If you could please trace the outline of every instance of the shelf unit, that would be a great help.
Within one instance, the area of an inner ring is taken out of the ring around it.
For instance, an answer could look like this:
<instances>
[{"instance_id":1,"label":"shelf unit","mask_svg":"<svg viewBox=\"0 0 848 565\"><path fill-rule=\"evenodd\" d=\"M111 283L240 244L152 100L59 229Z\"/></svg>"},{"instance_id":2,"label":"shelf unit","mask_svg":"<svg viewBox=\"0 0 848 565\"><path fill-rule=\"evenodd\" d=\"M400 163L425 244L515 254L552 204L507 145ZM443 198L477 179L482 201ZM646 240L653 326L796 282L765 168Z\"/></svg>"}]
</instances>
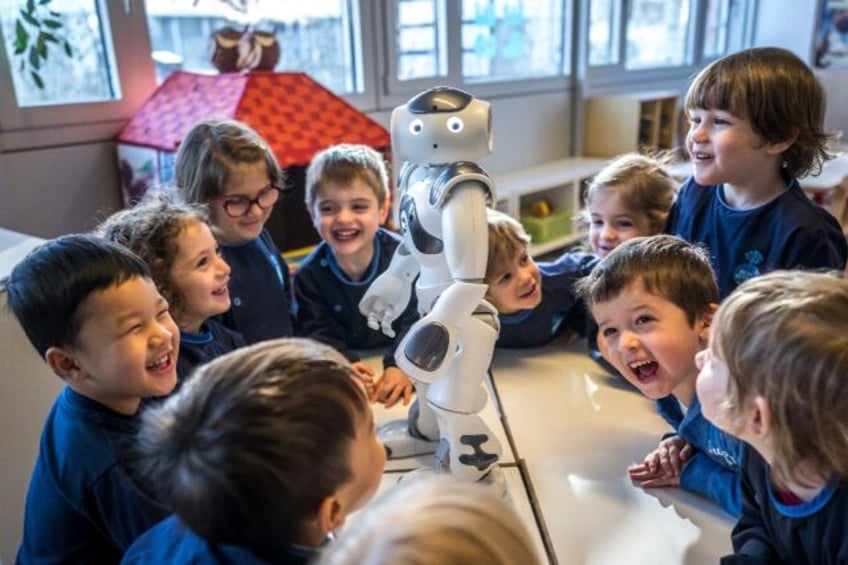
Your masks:
<instances>
[{"instance_id":1,"label":"shelf unit","mask_svg":"<svg viewBox=\"0 0 848 565\"><path fill-rule=\"evenodd\" d=\"M613 156L639 150L669 150L675 148L678 123L678 92L643 92L621 95L601 96L589 98L586 105L587 115L584 142L584 154L596 156Z\"/></svg>"},{"instance_id":2,"label":"shelf unit","mask_svg":"<svg viewBox=\"0 0 848 565\"><path fill-rule=\"evenodd\" d=\"M542 242L531 243L530 250L531 255L535 256L559 249L580 239L585 233L574 219L582 208L583 189L585 182L596 174L608 163L608 159L598 158L574 157L546 163L503 174L494 174L498 209L518 219L523 215L531 215L535 203L541 200L545 200L554 214L568 212L571 220L567 235Z\"/></svg>"}]
</instances>

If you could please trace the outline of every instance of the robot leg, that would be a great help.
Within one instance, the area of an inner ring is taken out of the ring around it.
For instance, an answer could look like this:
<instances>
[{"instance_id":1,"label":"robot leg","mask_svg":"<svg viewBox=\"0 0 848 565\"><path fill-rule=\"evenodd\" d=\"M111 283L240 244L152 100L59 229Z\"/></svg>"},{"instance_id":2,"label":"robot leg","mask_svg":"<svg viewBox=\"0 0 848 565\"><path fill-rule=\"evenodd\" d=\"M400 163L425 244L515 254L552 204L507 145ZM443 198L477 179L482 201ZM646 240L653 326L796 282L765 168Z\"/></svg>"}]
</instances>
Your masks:
<instances>
[{"instance_id":1,"label":"robot leg","mask_svg":"<svg viewBox=\"0 0 848 565\"><path fill-rule=\"evenodd\" d=\"M389 459L399 459L434 453L438 447L439 430L437 420L432 407L425 401L429 385L422 382L414 382L416 390L416 398L410 407L406 420L395 420L387 423L380 427L377 432L378 437L387 449Z\"/></svg>"},{"instance_id":2,"label":"robot leg","mask_svg":"<svg viewBox=\"0 0 848 565\"><path fill-rule=\"evenodd\" d=\"M502 446L492 431L479 415L486 403L486 395L483 383L486 377L498 331L498 324L496 316L488 303L483 303L483 307L463 326L461 346L447 376L431 385L427 395L428 402L434 409L439 427L441 441L435 456L435 467L441 472L449 473L463 479L478 481L489 475L496 466L502 452Z\"/></svg>"}]
</instances>

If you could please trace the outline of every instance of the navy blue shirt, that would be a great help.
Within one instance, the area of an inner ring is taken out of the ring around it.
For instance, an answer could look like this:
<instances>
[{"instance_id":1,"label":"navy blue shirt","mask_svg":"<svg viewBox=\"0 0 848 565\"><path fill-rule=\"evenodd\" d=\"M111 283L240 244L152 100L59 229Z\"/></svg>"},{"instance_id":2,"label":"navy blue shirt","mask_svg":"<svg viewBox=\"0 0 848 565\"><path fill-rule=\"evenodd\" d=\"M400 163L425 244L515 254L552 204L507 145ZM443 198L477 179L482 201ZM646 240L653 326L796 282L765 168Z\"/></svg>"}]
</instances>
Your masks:
<instances>
[{"instance_id":1,"label":"navy blue shirt","mask_svg":"<svg viewBox=\"0 0 848 565\"><path fill-rule=\"evenodd\" d=\"M125 565L193 564L204 565L305 565L315 553L311 550L299 547L288 546L275 551L268 550L260 551L236 545L210 543L197 535L175 516L171 516L148 531L135 542L126 553L121 563Z\"/></svg>"},{"instance_id":2,"label":"navy blue shirt","mask_svg":"<svg viewBox=\"0 0 848 565\"><path fill-rule=\"evenodd\" d=\"M769 466L754 448L746 445L743 451L742 494L742 514L732 532L733 555L722 558L721 564L752 563L769 564L818 565L841 564L848 563L848 491L844 481L833 480L812 500L796 505L782 503L772 485Z\"/></svg>"},{"instance_id":3,"label":"navy blue shirt","mask_svg":"<svg viewBox=\"0 0 848 565\"><path fill-rule=\"evenodd\" d=\"M23 541L18 553L18 563L85 563L100 564L117 563L126 549L141 534L166 516L167 512L142 494L131 477L134 438L140 421L134 416L121 415L65 386L48 414L42 433L39 450L26 498Z\"/></svg>"},{"instance_id":4,"label":"navy blue shirt","mask_svg":"<svg viewBox=\"0 0 848 565\"><path fill-rule=\"evenodd\" d=\"M790 181L785 191L770 202L751 209L739 210L729 207L724 199L722 185L702 186L690 178L681 189L669 214L665 231L693 243L703 244L708 248L712 264L715 270L721 297L726 297L735 287L749 278L777 269L827 269L844 270L848 256L848 245L839 223L832 215L812 201L803 191L796 180Z\"/></svg>"},{"instance_id":5,"label":"navy blue shirt","mask_svg":"<svg viewBox=\"0 0 848 565\"><path fill-rule=\"evenodd\" d=\"M245 339L241 334L230 329L213 319L209 319L202 324L200 333L193 333L180 330L180 345L177 366L178 383L174 393L190 375L195 368L224 354L246 345Z\"/></svg>"},{"instance_id":6,"label":"navy blue shirt","mask_svg":"<svg viewBox=\"0 0 848 565\"><path fill-rule=\"evenodd\" d=\"M548 263L538 263L541 276L542 296L540 304L535 308L506 315L499 315L501 327L496 347L513 348L522 348L535 347L547 344L570 329L576 331L581 335L585 333L587 315L584 304L574 294L573 285L579 279L587 275L598 262L598 257L592 254L568 252L564 254L555 261Z\"/></svg>"},{"instance_id":7,"label":"navy blue shirt","mask_svg":"<svg viewBox=\"0 0 848 565\"><path fill-rule=\"evenodd\" d=\"M657 401L658 412L676 431L679 436L697 450L684 465L680 477L681 488L698 493L711 499L734 517L739 517L741 510L741 475L742 442L736 438L719 429L707 420L702 414L699 400L696 395L684 415L679 402L674 396L668 396Z\"/></svg>"},{"instance_id":8,"label":"navy blue shirt","mask_svg":"<svg viewBox=\"0 0 848 565\"><path fill-rule=\"evenodd\" d=\"M360 281L351 281L337 264L331 248L326 242L322 242L303 260L294 277L295 296L298 314L299 334L317 340L334 347L352 362L360 361L360 356L352 349L368 349L390 346L392 350L384 357L384 367L395 366L393 351L396 344L418 317L416 299L412 298L404 311L392 325L397 337L391 338L367 326L367 318L359 312L359 302L375 279L387 269L400 242L400 237L380 227L375 236L371 264Z\"/></svg>"},{"instance_id":9,"label":"navy blue shirt","mask_svg":"<svg viewBox=\"0 0 848 565\"><path fill-rule=\"evenodd\" d=\"M224 325L242 334L248 344L269 339L292 336L295 332L291 301L291 286L288 266L267 231L263 230L259 237L241 245L221 245L222 255L231 268L229 290L232 304L230 310L220 318Z\"/></svg>"}]
</instances>

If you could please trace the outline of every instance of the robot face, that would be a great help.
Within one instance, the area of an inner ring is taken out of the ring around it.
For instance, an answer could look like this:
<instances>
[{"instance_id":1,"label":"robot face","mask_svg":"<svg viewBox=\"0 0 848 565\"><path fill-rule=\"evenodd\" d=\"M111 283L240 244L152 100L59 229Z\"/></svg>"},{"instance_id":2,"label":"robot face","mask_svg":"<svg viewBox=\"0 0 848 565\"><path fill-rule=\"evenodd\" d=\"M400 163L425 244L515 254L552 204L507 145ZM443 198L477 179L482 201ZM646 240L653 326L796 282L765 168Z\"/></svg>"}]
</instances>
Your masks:
<instances>
[{"instance_id":1,"label":"robot face","mask_svg":"<svg viewBox=\"0 0 848 565\"><path fill-rule=\"evenodd\" d=\"M403 160L421 164L433 164L437 165L458 161L474 161L491 153L491 120L490 105L456 89L441 87L426 91L393 111L391 122L393 153Z\"/></svg>"}]
</instances>

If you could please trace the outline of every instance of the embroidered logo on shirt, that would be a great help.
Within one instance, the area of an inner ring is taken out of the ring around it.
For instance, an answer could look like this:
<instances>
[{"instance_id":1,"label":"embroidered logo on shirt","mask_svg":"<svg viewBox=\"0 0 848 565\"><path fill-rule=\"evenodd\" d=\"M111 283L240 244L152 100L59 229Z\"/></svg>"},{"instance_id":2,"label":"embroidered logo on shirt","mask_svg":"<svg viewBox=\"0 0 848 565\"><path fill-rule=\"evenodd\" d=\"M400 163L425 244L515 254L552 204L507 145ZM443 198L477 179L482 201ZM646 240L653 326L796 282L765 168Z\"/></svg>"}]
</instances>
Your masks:
<instances>
[{"instance_id":1,"label":"embroidered logo on shirt","mask_svg":"<svg viewBox=\"0 0 848 565\"><path fill-rule=\"evenodd\" d=\"M754 249L746 252L744 256L747 262L741 265L735 269L733 279L736 284L740 284L745 281L761 274L759 266L763 261L763 257L762 253Z\"/></svg>"}]
</instances>

